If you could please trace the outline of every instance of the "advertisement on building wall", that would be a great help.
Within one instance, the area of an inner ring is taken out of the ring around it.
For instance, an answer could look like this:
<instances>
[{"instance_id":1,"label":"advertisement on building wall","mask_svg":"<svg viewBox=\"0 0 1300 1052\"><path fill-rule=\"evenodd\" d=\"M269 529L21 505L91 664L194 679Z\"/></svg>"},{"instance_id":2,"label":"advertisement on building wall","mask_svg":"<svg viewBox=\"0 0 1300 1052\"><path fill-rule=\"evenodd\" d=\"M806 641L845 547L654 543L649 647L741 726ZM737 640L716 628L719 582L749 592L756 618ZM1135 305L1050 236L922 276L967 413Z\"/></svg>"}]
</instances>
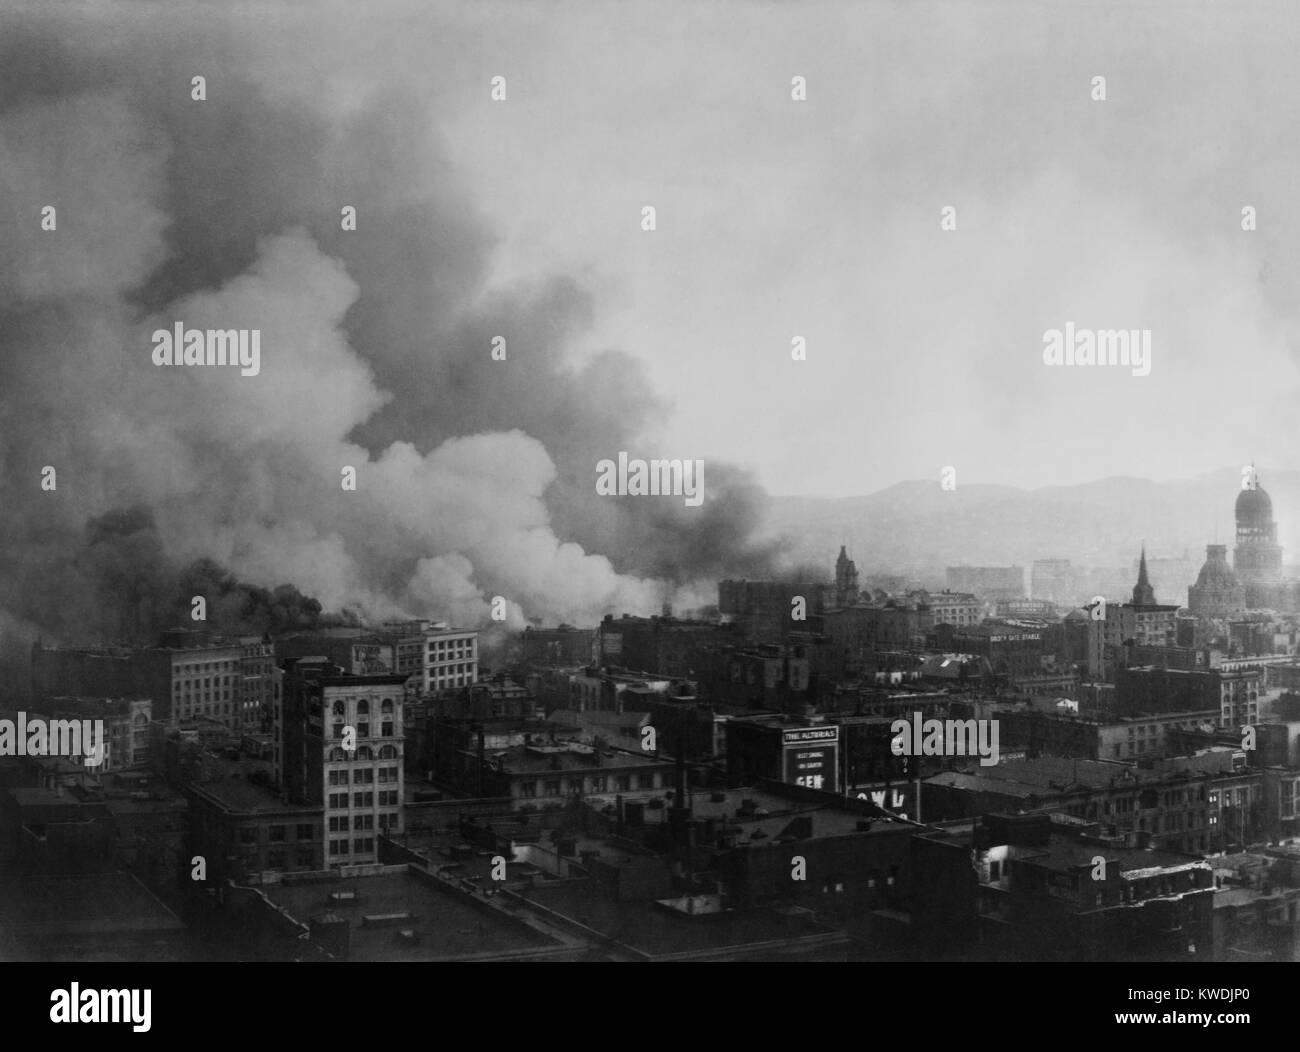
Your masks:
<instances>
[{"instance_id":1,"label":"advertisement on building wall","mask_svg":"<svg viewBox=\"0 0 1300 1052\"><path fill-rule=\"evenodd\" d=\"M911 783L895 783L891 784L875 783L866 783L853 786L849 795L858 799L866 800L905 819L909 818L915 797L915 790Z\"/></svg>"},{"instance_id":2,"label":"advertisement on building wall","mask_svg":"<svg viewBox=\"0 0 1300 1052\"><path fill-rule=\"evenodd\" d=\"M839 746L839 726L831 726L783 731L783 780L796 785L833 792L837 790L837 766Z\"/></svg>"}]
</instances>

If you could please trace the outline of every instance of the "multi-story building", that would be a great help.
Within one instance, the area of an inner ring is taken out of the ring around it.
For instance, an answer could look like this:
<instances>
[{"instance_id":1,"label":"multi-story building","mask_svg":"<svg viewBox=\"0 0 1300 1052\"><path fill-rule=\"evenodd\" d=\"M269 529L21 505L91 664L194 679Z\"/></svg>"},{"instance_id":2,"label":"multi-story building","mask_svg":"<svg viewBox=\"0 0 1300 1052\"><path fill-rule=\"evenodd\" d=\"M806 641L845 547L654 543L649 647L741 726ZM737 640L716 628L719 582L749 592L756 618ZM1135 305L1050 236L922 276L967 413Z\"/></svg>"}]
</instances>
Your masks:
<instances>
[{"instance_id":1,"label":"multi-story building","mask_svg":"<svg viewBox=\"0 0 1300 1052\"><path fill-rule=\"evenodd\" d=\"M1178 642L1178 606L1158 604L1147 573L1144 550L1139 563L1139 577L1128 603L1095 599L1082 609L1086 618L1068 617L1067 631L1076 627L1086 635L1086 659L1088 676L1095 680L1112 681L1117 671L1129 662L1133 648L1174 648ZM1170 663L1187 663L1181 659L1171 657Z\"/></svg>"},{"instance_id":2,"label":"multi-story building","mask_svg":"<svg viewBox=\"0 0 1300 1052\"><path fill-rule=\"evenodd\" d=\"M511 798L515 808L559 807L579 797L610 795L648 797L673 787L674 762L654 754L599 747L569 740L546 740L539 734L527 735L525 741L498 742L490 749L486 739L493 726L490 720L473 729L463 721L441 721L434 732L434 780L464 795L479 798Z\"/></svg>"},{"instance_id":3,"label":"multi-story building","mask_svg":"<svg viewBox=\"0 0 1300 1052\"><path fill-rule=\"evenodd\" d=\"M275 663L274 644L268 636L249 636L239 638L241 654L238 666L238 697L240 722L244 731L255 731L269 728L277 694L281 687L281 672Z\"/></svg>"},{"instance_id":4,"label":"multi-story building","mask_svg":"<svg viewBox=\"0 0 1300 1052\"><path fill-rule=\"evenodd\" d=\"M1170 712L1210 710L1218 714L1218 725L1222 728L1234 728L1258 722L1258 705L1262 672L1259 668L1223 669L1185 669L1148 667L1120 669L1117 674L1115 700L1117 712L1123 715Z\"/></svg>"},{"instance_id":5,"label":"multi-story building","mask_svg":"<svg viewBox=\"0 0 1300 1052\"><path fill-rule=\"evenodd\" d=\"M649 618L607 615L598 628L599 663L669 677L690 677L696 672L702 654L710 648L744 641L737 625L703 621L686 621L667 616Z\"/></svg>"},{"instance_id":6,"label":"multi-story building","mask_svg":"<svg viewBox=\"0 0 1300 1052\"><path fill-rule=\"evenodd\" d=\"M147 696L147 685L141 682L139 662L134 648L114 646L48 646L39 640L32 645L32 694L34 698L63 697L124 697ZM171 694L169 689L166 696L158 699L158 712L169 711Z\"/></svg>"},{"instance_id":7,"label":"multi-story building","mask_svg":"<svg viewBox=\"0 0 1300 1052\"><path fill-rule=\"evenodd\" d=\"M426 636L426 665L424 675L424 690L428 692L470 686L478 681L478 631L435 626Z\"/></svg>"},{"instance_id":8,"label":"multi-story building","mask_svg":"<svg viewBox=\"0 0 1300 1052\"><path fill-rule=\"evenodd\" d=\"M979 624L962 627L938 626L931 637L938 649L978 656L987 659L994 680L1006 686L1012 686L1016 680L1033 678L1043 672L1043 659L1046 654L1044 623L1031 621L988 619Z\"/></svg>"},{"instance_id":9,"label":"multi-story building","mask_svg":"<svg viewBox=\"0 0 1300 1052\"><path fill-rule=\"evenodd\" d=\"M553 629L526 627L523 638L523 660L528 663L549 664L588 664L600 658L596 647L597 629L579 629L566 624L562 624Z\"/></svg>"},{"instance_id":10,"label":"multi-story building","mask_svg":"<svg viewBox=\"0 0 1300 1052\"><path fill-rule=\"evenodd\" d=\"M1211 544L1206 546L1206 558L1195 583L1188 588L1188 608L1192 614L1205 619L1225 619L1245 611L1245 593L1238 579L1227 562L1227 545Z\"/></svg>"},{"instance_id":11,"label":"multi-story building","mask_svg":"<svg viewBox=\"0 0 1300 1052\"><path fill-rule=\"evenodd\" d=\"M277 638L274 643L274 657L280 660L313 656L323 656L346 672L353 674L384 674L393 672L396 664L393 641L378 634L372 629L358 626L346 626L299 632Z\"/></svg>"},{"instance_id":12,"label":"multi-story building","mask_svg":"<svg viewBox=\"0 0 1300 1052\"><path fill-rule=\"evenodd\" d=\"M404 723L403 716L403 688L409 678L401 672L388 675L354 676L338 674L335 666L296 664L286 672L284 713L283 784L292 801L323 806L327 861L331 866L377 862L377 835L402 832Z\"/></svg>"},{"instance_id":13,"label":"multi-story building","mask_svg":"<svg viewBox=\"0 0 1300 1052\"><path fill-rule=\"evenodd\" d=\"M913 838L915 899L926 907L916 914L916 935L936 950L961 942L1003 959L1122 961L1190 961L1211 959L1214 880L1210 864L1190 855L1149 848L1141 839L1098 836L1095 828L1052 813L985 814L976 825L921 833Z\"/></svg>"},{"instance_id":14,"label":"multi-story building","mask_svg":"<svg viewBox=\"0 0 1300 1052\"><path fill-rule=\"evenodd\" d=\"M974 594L946 591L923 593L924 601L928 603L932 625L949 624L961 627L978 624L983 619L983 605Z\"/></svg>"},{"instance_id":15,"label":"multi-story building","mask_svg":"<svg viewBox=\"0 0 1300 1052\"><path fill-rule=\"evenodd\" d=\"M1056 605L1051 601L1043 599L1021 598L1017 599L1000 599L994 603L994 616L1001 619L1053 619L1057 617Z\"/></svg>"},{"instance_id":16,"label":"multi-story building","mask_svg":"<svg viewBox=\"0 0 1300 1052\"><path fill-rule=\"evenodd\" d=\"M275 790L270 766L260 762L234 761L207 753L198 776L182 783L181 791L189 802L190 824L189 851L205 859L208 884L222 885L226 880L241 881L264 871L317 871L325 868L321 802L287 801Z\"/></svg>"},{"instance_id":17,"label":"multi-story building","mask_svg":"<svg viewBox=\"0 0 1300 1052\"><path fill-rule=\"evenodd\" d=\"M751 647L721 647L703 656L700 671L709 696L721 702L747 705L754 708L781 708L791 703L802 704L813 686L811 648L802 642L784 644L761 644Z\"/></svg>"},{"instance_id":18,"label":"multi-story building","mask_svg":"<svg viewBox=\"0 0 1300 1052\"><path fill-rule=\"evenodd\" d=\"M994 717L999 721L1002 749L1021 748L1031 758L1043 756L1133 760L1147 756L1164 756L1178 751L1182 743L1172 740L1172 730L1196 730L1208 724L1217 725L1219 713L1216 709L1110 718L1082 715L1070 709L1055 711L1004 706L995 710Z\"/></svg>"},{"instance_id":19,"label":"multi-story building","mask_svg":"<svg viewBox=\"0 0 1300 1052\"><path fill-rule=\"evenodd\" d=\"M568 674L568 704L564 707L580 711L594 711L623 712L625 707L625 695L629 689L640 689L668 696L673 687L673 682L668 678L616 669L604 669L588 668L574 671Z\"/></svg>"},{"instance_id":20,"label":"multi-story building","mask_svg":"<svg viewBox=\"0 0 1300 1052\"><path fill-rule=\"evenodd\" d=\"M916 594L902 598L889 598L881 602L852 606L826 612L823 618L824 633L830 638L837 659L844 664L863 664L874 651L893 648L923 647L933 624L930 605Z\"/></svg>"},{"instance_id":21,"label":"multi-story building","mask_svg":"<svg viewBox=\"0 0 1300 1052\"><path fill-rule=\"evenodd\" d=\"M839 761L841 728L838 723L766 714L729 719L726 726L727 778L731 786L751 785L762 778L843 795L843 774Z\"/></svg>"},{"instance_id":22,"label":"multi-story building","mask_svg":"<svg viewBox=\"0 0 1300 1052\"><path fill-rule=\"evenodd\" d=\"M185 720L199 715L215 717L233 729L243 729L240 668L244 655L244 648L238 643L202 645L185 644L168 634L163 646L148 652L154 674L167 682L166 696L171 699L171 715Z\"/></svg>"},{"instance_id":23,"label":"multi-story building","mask_svg":"<svg viewBox=\"0 0 1300 1052\"><path fill-rule=\"evenodd\" d=\"M1238 493L1235 506L1236 544L1234 551L1234 569L1244 588L1248 607L1271 607L1276 605L1275 595L1282 580L1282 548L1277 543L1277 528L1274 520L1271 499L1258 483L1258 475L1252 471L1249 485Z\"/></svg>"},{"instance_id":24,"label":"multi-story building","mask_svg":"<svg viewBox=\"0 0 1300 1052\"><path fill-rule=\"evenodd\" d=\"M1148 575L1146 555L1143 547L1140 558L1138 578L1132 593L1132 606L1134 614L1132 643L1138 646L1174 646L1177 642L1177 606L1157 603L1155 592Z\"/></svg>"},{"instance_id":25,"label":"multi-story building","mask_svg":"<svg viewBox=\"0 0 1300 1052\"><path fill-rule=\"evenodd\" d=\"M1077 575L1068 559L1044 559L1033 561L1031 568L1031 595L1034 600L1045 601L1059 605L1072 605L1078 602L1080 589Z\"/></svg>"},{"instance_id":26,"label":"multi-story building","mask_svg":"<svg viewBox=\"0 0 1300 1052\"><path fill-rule=\"evenodd\" d=\"M1090 679L1112 681L1117 671L1125 662L1124 644L1133 640L1136 632L1136 610L1132 605L1114 601L1089 603L1084 609L1087 619L1081 623L1086 631L1086 652L1087 672Z\"/></svg>"},{"instance_id":27,"label":"multi-story building","mask_svg":"<svg viewBox=\"0 0 1300 1052\"><path fill-rule=\"evenodd\" d=\"M1148 835L1153 846L1170 850L1209 854L1278 838L1265 824L1261 771L1237 766L1237 752L1222 747L1197 756L1159 759L1140 765L1119 761L1045 757L945 772L922 781L923 814L929 822L966 818L989 811L1060 810L1081 821L1096 822L1108 833L1139 833Z\"/></svg>"},{"instance_id":28,"label":"multi-story building","mask_svg":"<svg viewBox=\"0 0 1300 1052\"><path fill-rule=\"evenodd\" d=\"M151 738L149 729L152 719L153 703L150 699L68 698L35 699L32 709L54 719L103 720L105 751L101 762L93 771L100 775L149 763Z\"/></svg>"},{"instance_id":29,"label":"multi-story building","mask_svg":"<svg viewBox=\"0 0 1300 1052\"><path fill-rule=\"evenodd\" d=\"M808 630L813 617L835 601L835 585L808 580L787 582L768 581L725 580L719 583L719 611L727 619L740 625L748 639L759 642L779 641L792 632ZM796 599L802 599L808 621L793 620Z\"/></svg>"},{"instance_id":30,"label":"multi-story building","mask_svg":"<svg viewBox=\"0 0 1300 1052\"><path fill-rule=\"evenodd\" d=\"M253 637L229 640L200 631L178 629L164 633L159 646L150 648L47 648L37 643L33 650L33 684L37 698L59 695L146 698L153 702L152 719L213 717L237 732L260 729L268 722L278 679L269 638Z\"/></svg>"},{"instance_id":31,"label":"multi-story building","mask_svg":"<svg viewBox=\"0 0 1300 1052\"><path fill-rule=\"evenodd\" d=\"M1263 769L1262 794L1262 804L1266 828L1277 831L1279 841L1289 841L1300 835L1300 772L1292 765L1266 767Z\"/></svg>"},{"instance_id":32,"label":"multi-story building","mask_svg":"<svg viewBox=\"0 0 1300 1052\"><path fill-rule=\"evenodd\" d=\"M420 693L427 694L449 689L469 687L478 681L478 632L474 630L452 628L441 622L414 621L401 626L384 626L398 629L396 643L396 671L413 677L413 686Z\"/></svg>"}]
</instances>

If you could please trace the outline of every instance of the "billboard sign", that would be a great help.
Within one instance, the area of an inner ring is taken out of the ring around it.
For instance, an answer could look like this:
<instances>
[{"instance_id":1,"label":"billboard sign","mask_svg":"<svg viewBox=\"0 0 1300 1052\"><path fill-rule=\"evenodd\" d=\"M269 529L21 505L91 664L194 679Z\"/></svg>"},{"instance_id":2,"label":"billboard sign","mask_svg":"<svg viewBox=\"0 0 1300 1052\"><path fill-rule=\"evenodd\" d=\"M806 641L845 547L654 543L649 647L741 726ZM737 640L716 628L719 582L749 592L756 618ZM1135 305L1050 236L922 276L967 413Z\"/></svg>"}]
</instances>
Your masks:
<instances>
[{"instance_id":1,"label":"billboard sign","mask_svg":"<svg viewBox=\"0 0 1300 1052\"><path fill-rule=\"evenodd\" d=\"M837 770L839 735L839 726L828 726L783 731L783 779L788 783L830 792L837 792Z\"/></svg>"}]
</instances>

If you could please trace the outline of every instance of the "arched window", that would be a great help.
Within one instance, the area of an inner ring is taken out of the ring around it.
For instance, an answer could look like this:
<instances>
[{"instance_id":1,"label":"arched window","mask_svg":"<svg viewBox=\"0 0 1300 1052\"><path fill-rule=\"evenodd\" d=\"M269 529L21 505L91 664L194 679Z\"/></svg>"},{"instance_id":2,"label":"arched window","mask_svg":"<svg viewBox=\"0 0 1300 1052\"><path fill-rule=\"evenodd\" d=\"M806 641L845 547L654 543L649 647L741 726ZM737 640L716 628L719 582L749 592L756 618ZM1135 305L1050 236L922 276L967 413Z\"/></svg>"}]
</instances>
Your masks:
<instances>
[{"instance_id":1,"label":"arched window","mask_svg":"<svg viewBox=\"0 0 1300 1052\"><path fill-rule=\"evenodd\" d=\"M334 704L333 709L333 714L340 717L345 715L346 711L345 703L341 700L337 700Z\"/></svg>"},{"instance_id":2,"label":"arched window","mask_svg":"<svg viewBox=\"0 0 1300 1052\"><path fill-rule=\"evenodd\" d=\"M390 713L394 711L394 703L392 698L384 698L381 705L381 711L384 713Z\"/></svg>"},{"instance_id":3,"label":"arched window","mask_svg":"<svg viewBox=\"0 0 1300 1052\"><path fill-rule=\"evenodd\" d=\"M386 745L379 748L379 760L395 759L397 756L397 751L392 745Z\"/></svg>"},{"instance_id":4,"label":"arched window","mask_svg":"<svg viewBox=\"0 0 1300 1052\"><path fill-rule=\"evenodd\" d=\"M357 713L360 715L369 715L369 702L365 699L361 699L357 705Z\"/></svg>"},{"instance_id":5,"label":"arched window","mask_svg":"<svg viewBox=\"0 0 1300 1052\"><path fill-rule=\"evenodd\" d=\"M341 747L334 747L330 753L330 762L344 762L348 760L347 754Z\"/></svg>"},{"instance_id":6,"label":"arched window","mask_svg":"<svg viewBox=\"0 0 1300 1052\"><path fill-rule=\"evenodd\" d=\"M366 746L357 747L356 754L356 759L369 761L373 759L373 753L370 747Z\"/></svg>"}]
</instances>

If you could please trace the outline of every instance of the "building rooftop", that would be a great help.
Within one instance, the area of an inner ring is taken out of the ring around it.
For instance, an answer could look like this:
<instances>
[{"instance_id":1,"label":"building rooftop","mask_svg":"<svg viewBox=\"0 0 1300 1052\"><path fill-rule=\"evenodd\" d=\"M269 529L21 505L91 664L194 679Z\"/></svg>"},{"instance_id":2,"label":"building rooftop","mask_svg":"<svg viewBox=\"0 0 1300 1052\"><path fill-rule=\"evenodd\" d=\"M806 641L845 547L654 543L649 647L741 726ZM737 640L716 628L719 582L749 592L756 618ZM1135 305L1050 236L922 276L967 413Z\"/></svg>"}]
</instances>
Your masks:
<instances>
[{"instance_id":1,"label":"building rooftop","mask_svg":"<svg viewBox=\"0 0 1300 1052\"><path fill-rule=\"evenodd\" d=\"M315 682L324 687L396 686L404 684L410 677L409 673L392 674L332 675L322 675L315 678Z\"/></svg>"},{"instance_id":2,"label":"building rooftop","mask_svg":"<svg viewBox=\"0 0 1300 1052\"><path fill-rule=\"evenodd\" d=\"M1071 837L1053 834L1048 845L1022 847L1018 854L1020 859L1047 868L1060 871L1070 871L1092 867L1097 856L1105 857L1108 866L1117 866L1121 876L1135 879L1154 870L1168 871L1185 868L1198 868L1210 871L1210 863L1197 856L1164 850L1126 847L1113 847L1103 844L1085 842Z\"/></svg>"},{"instance_id":3,"label":"building rooftop","mask_svg":"<svg viewBox=\"0 0 1300 1052\"><path fill-rule=\"evenodd\" d=\"M585 882L561 882L538 885L521 893L525 899L570 918L604 936L651 955L702 953L723 955L747 945L769 944L763 953L770 960L770 944L804 937L833 936L836 931L818 923L811 911L754 910L706 913L690 916L683 911L663 908L654 902L614 901L592 892Z\"/></svg>"},{"instance_id":4,"label":"building rooftop","mask_svg":"<svg viewBox=\"0 0 1300 1052\"><path fill-rule=\"evenodd\" d=\"M266 814L278 812L297 813L313 810L320 811L321 805L284 803L281 796L270 788L273 777L273 765L268 761L249 759L231 760L209 751L204 757L204 770L214 770L216 777L207 780L187 783L186 789L204 795L229 811L241 813Z\"/></svg>"},{"instance_id":5,"label":"building rooftop","mask_svg":"<svg viewBox=\"0 0 1300 1052\"><path fill-rule=\"evenodd\" d=\"M1174 779L1240 773L1233 770L1233 749L1223 748L1203 751L1197 755L1154 759L1149 766L1140 766L1131 762L1045 757L1033 759L1006 759L995 765L956 771L946 771L925 780L925 784L977 791L993 792L1025 798L1058 792L1163 783Z\"/></svg>"},{"instance_id":6,"label":"building rooftop","mask_svg":"<svg viewBox=\"0 0 1300 1052\"><path fill-rule=\"evenodd\" d=\"M93 935L109 936L115 933L142 934L180 931L185 927L174 913L129 873L103 873L86 875L44 875L6 881L0 887L0 944L24 943L38 954L49 941Z\"/></svg>"},{"instance_id":7,"label":"building rooftop","mask_svg":"<svg viewBox=\"0 0 1300 1052\"><path fill-rule=\"evenodd\" d=\"M620 750L604 749L598 750L593 746L571 742L541 742L493 751L488 754L490 759L499 760L503 770L513 774L545 773L552 771L559 773L580 770L662 766L669 764L670 760Z\"/></svg>"},{"instance_id":8,"label":"building rooftop","mask_svg":"<svg viewBox=\"0 0 1300 1052\"><path fill-rule=\"evenodd\" d=\"M350 959L373 961L412 961L511 953L560 947L560 943L532 929L504 913L499 913L435 878L403 866L385 866L383 872L364 876L346 876L334 883L283 883L261 887L272 904L285 908L296 921L306 924L328 912L349 922ZM365 916L404 914L411 916L390 926L366 926L362 921ZM355 904L343 905L330 901L330 893L353 890L359 896ZM402 930L415 931L415 940L401 937Z\"/></svg>"}]
</instances>

